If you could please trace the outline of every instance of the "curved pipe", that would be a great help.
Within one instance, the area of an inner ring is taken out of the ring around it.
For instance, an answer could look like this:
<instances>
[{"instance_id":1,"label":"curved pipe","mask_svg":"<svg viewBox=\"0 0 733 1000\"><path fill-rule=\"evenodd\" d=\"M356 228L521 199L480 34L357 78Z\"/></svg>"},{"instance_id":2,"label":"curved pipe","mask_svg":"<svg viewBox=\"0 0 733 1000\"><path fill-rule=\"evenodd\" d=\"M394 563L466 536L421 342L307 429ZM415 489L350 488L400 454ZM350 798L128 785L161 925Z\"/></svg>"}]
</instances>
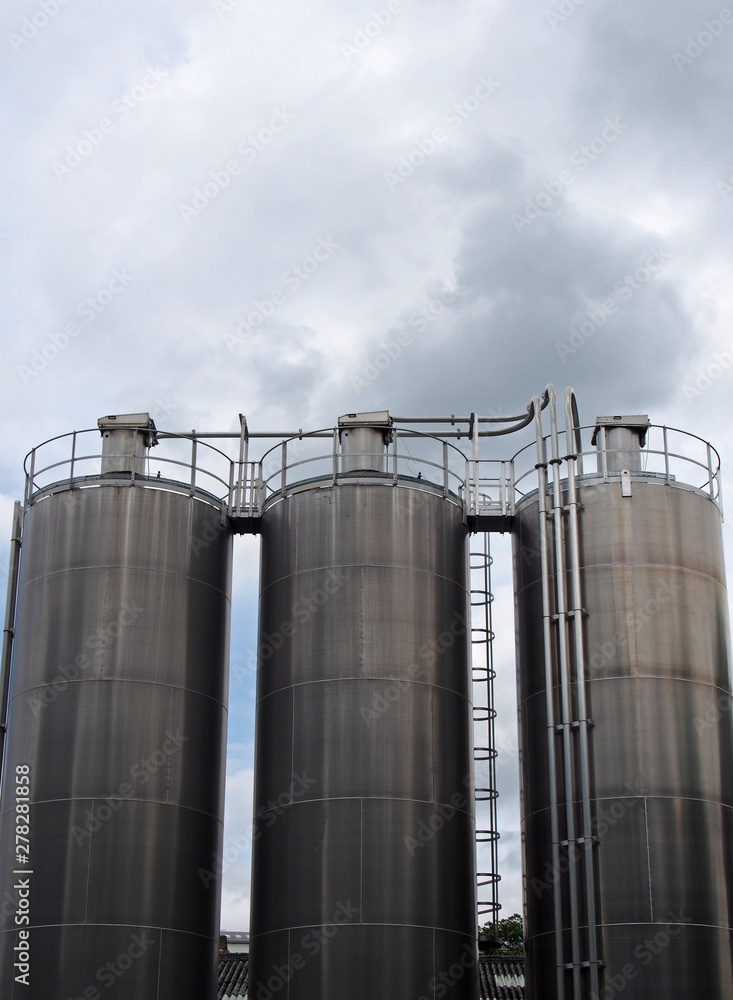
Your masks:
<instances>
[{"instance_id":1,"label":"curved pipe","mask_svg":"<svg viewBox=\"0 0 733 1000\"><path fill-rule=\"evenodd\" d=\"M582 454L579 420L575 396L572 388L567 388L565 396L566 439L568 451L566 458L568 468L567 489L568 525L572 614L573 622L575 679L577 683L579 751L580 762L582 833L585 879L585 895L591 995L598 995L599 979L595 879L593 852L593 832L590 801L589 726L586 695L585 663L582 598L580 582L580 553L578 507L575 462ZM574 433L576 453L571 452Z\"/></svg>"},{"instance_id":2,"label":"curved pipe","mask_svg":"<svg viewBox=\"0 0 733 1000\"><path fill-rule=\"evenodd\" d=\"M541 569L545 694L546 698L548 767L553 871L560 872L561 868L557 781L553 659L552 654L552 609L550 601L550 578L547 530L547 472L546 449L541 416L543 405L536 395L532 402L532 414L535 422L537 455L539 530L540 561ZM565 966L563 933L562 900L559 885L553 887L553 907L557 993L558 1000L565 1000ZM548 402L550 396L545 394Z\"/></svg>"},{"instance_id":3,"label":"curved pipe","mask_svg":"<svg viewBox=\"0 0 733 1000\"><path fill-rule=\"evenodd\" d=\"M549 384L546 389L549 399L552 481L555 571L555 583L562 720L566 826L568 849L576 843L575 820L575 795L573 738L573 721L570 668L567 628L568 624L566 593L566 583L562 491L560 468L562 461L560 457L555 387ZM582 990L577 872L574 864L570 863L568 871L573 983L574 1000L581 1000Z\"/></svg>"},{"instance_id":4,"label":"curved pipe","mask_svg":"<svg viewBox=\"0 0 733 1000\"><path fill-rule=\"evenodd\" d=\"M565 400L566 447L568 451L568 457L578 458L580 463L580 471L582 475L582 457L583 453L580 423L576 397L573 389L569 386L565 391ZM575 440L575 453L571 454L572 445L571 443L574 436Z\"/></svg>"}]
</instances>

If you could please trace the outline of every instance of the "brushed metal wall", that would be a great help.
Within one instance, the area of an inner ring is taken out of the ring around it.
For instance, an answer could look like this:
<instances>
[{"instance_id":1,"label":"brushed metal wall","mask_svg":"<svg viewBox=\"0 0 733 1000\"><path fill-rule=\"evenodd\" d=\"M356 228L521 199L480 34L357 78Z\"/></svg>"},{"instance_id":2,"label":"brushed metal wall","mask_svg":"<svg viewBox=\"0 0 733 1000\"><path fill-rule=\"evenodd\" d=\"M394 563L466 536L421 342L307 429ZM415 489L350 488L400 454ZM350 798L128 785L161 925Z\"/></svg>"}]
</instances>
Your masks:
<instances>
[{"instance_id":1,"label":"brushed metal wall","mask_svg":"<svg viewBox=\"0 0 733 1000\"><path fill-rule=\"evenodd\" d=\"M414 1000L441 995L474 1000L477 996L474 815L472 784L472 711L468 652L466 531L459 508L441 495L391 485L342 481L340 486L308 489L271 504L263 515L253 855L250 995L262 1000L274 997L368 1000Z\"/></svg>"},{"instance_id":2,"label":"brushed metal wall","mask_svg":"<svg viewBox=\"0 0 733 1000\"><path fill-rule=\"evenodd\" d=\"M4 999L103 997L118 1000L198 1000L215 995L220 885L201 877L221 849L230 608L231 534L221 527L218 511L195 497L149 488L102 485L58 493L36 502L25 515L0 830L0 870L3 875L20 867L14 855L15 776L30 768L31 874L30 878L31 988L17 982L13 962L18 930L5 915L0 926L0 974Z\"/></svg>"},{"instance_id":3,"label":"brushed metal wall","mask_svg":"<svg viewBox=\"0 0 733 1000\"><path fill-rule=\"evenodd\" d=\"M708 497L633 474L631 497L623 497L618 477L607 483L579 481L582 601L585 609L585 657L591 736L591 784L600 958L606 961L604 995L636 999L733 995L731 932L733 856L733 731L731 713L727 606L719 509ZM528 1000L556 998L553 893L562 892L566 956L571 954L567 868L574 864L583 900L582 854L565 845L563 871L555 873L552 866L537 495L523 501L515 522L515 572L526 917ZM564 839L565 798L560 793L560 839ZM562 754L558 753L558 787L562 790ZM566 997L574 996L568 972Z\"/></svg>"}]
</instances>

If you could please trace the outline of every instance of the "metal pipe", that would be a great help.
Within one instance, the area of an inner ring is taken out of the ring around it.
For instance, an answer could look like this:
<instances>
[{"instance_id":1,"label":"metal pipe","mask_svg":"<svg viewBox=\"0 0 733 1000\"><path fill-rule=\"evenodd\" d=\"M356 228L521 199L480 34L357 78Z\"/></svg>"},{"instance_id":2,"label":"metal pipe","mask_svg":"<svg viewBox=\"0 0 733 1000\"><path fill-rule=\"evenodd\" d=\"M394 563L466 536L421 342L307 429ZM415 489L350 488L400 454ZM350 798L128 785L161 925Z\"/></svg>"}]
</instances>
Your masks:
<instances>
[{"instance_id":1,"label":"metal pipe","mask_svg":"<svg viewBox=\"0 0 733 1000\"><path fill-rule=\"evenodd\" d=\"M601 428L602 454L602 465L603 481L608 483L608 465L607 442L606 427L604 424Z\"/></svg>"},{"instance_id":2,"label":"metal pipe","mask_svg":"<svg viewBox=\"0 0 733 1000\"><path fill-rule=\"evenodd\" d=\"M478 423L475 419L475 415L472 413L472 423L473 427L472 442L473 489L474 494L473 505L473 511L478 514L479 498L478 472L479 452Z\"/></svg>"},{"instance_id":3,"label":"metal pipe","mask_svg":"<svg viewBox=\"0 0 733 1000\"><path fill-rule=\"evenodd\" d=\"M245 450L246 444L246 436L247 432L246 419L243 414L239 414L240 422L240 437L239 452L239 472L237 482L236 495L234 501L234 508L239 513L243 500L243 490L244 478L246 474Z\"/></svg>"},{"instance_id":4,"label":"metal pipe","mask_svg":"<svg viewBox=\"0 0 733 1000\"><path fill-rule=\"evenodd\" d=\"M6 605L2 649L0 656L0 787L2 787L2 771L5 741L7 730L7 718L10 672L14 631L22 525L22 505L17 500L14 504L10 546Z\"/></svg>"},{"instance_id":5,"label":"metal pipe","mask_svg":"<svg viewBox=\"0 0 733 1000\"><path fill-rule=\"evenodd\" d=\"M572 729L572 713L567 632L567 614L565 589L564 529L560 476L560 464L557 423L557 413L554 386L548 385L551 432L553 493L553 509L556 599L562 718L565 800L568 852L568 871L574 994L575 1000L581 1000L582 985L581 976L577 873L570 857L571 846L576 846L574 807L574 797Z\"/></svg>"},{"instance_id":6,"label":"metal pipe","mask_svg":"<svg viewBox=\"0 0 733 1000\"><path fill-rule=\"evenodd\" d=\"M74 467L76 448L76 441L77 433L78 432L74 431L72 437L72 448L70 464L70 470L69 485L71 489L73 482Z\"/></svg>"},{"instance_id":7,"label":"metal pipe","mask_svg":"<svg viewBox=\"0 0 733 1000\"><path fill-rule=\"evenodd\" d=\"M30 505L32 501L35 467L36 449L34 448L31 452L30 468L26 482L26 489L25 504L26 506Z\"/></svg>"},{"instance_id":8,"label":"metal pipe","mask_svg":"<svg viewBox=\"0 0 733 1000\"><path fill-rule=\"evenodd\" d=\"M226 508L229 513L232 513L235 507L235 463L233 460L230 464L230 470L228 496Z\"/></svg>"},{"instance_id":9,"label":"metal pipe","mask_svg":"<svg viewBox=\"0 0 733 1000\"><path fill-rule=\"evenodd\" d=\"M553 870L560 873L559 815L557 787L553 660L552 655L552 609L550 603L549 559L547 533L547 472L546 451L542 428L540 397L533 397L533 409L536 431L540 552L542 587L543 634L547 730L547 742ZM565 969L563 935L562 900L560 890L557 884L553 887L553 898L555 953L558 1000L565 1000Z\"/></svg>"},{"instance_id":10,"label":"metal pipe","mask_svg":"<svg viewBox=\"0 0 733 1000\"><path fill-rule=\"evenodd\" d=\"M587 710L582 597L580 583L580 553L577 488L575 466L578 454L582 453L582 447L575 396L572 388L567 388L565 395L565 408L567 456L568 526L571 572L573 625L574 629L575 675L577 682L581 783L582 829L586 893L586 919L588 931L588 951L591 995L598 995L599 986L595 882L593 855L593 834L590 801L590 774L588 729L589 723ZM577 454L572 451L573 424L575 425Z\"/></svg>"}]
</instances>

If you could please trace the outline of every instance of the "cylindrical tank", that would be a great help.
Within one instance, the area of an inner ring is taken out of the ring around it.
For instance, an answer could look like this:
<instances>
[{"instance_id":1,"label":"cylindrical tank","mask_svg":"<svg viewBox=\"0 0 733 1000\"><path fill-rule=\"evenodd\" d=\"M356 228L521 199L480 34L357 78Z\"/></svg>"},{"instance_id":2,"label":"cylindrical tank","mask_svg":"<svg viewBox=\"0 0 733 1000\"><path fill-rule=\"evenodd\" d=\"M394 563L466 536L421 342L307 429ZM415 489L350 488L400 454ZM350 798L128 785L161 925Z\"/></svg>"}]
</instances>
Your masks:
<instances>
[{"instance_id":1,"label":"cylindrical tank","mask_svg":"<svg viewBox=\"0 0 733 1000\"><path fill-rule=\"evenodd\" d=\"M118 1000L199 1000L215 996L220 886L213 871L222 841L232 535L218 508L199 495L102 479L35 499L25 512L0 823L0 876L4 890L0 921L0 976L4 998L107 998ZM27 943L29 975L24 980L17 946Z\"/></svg>"},{"instance_id":2,"label":"cylindrical tank","mask_svg":"<svg viewBox=\"0 0 733 1000\"><path fill-rule=\"evenodd\" d=\"M585 683L590 727L590 780L598 952L601 963L600 998L733 997L730 888L733 874L733 762L727 612L720 511L710 497L688 486L636 472L578 478L580 575L584 640ZM586 941L584 843L567 843L565 776L560 748L563 737L559 687L552 689L555 711L560 864L553 864L546 685L543 664L543 621L538 496L535 492L520 502L515 522L515 571L527 952L527 1000L556 1000L558 994L553 899L560 892L563 919L560 945L567 963L573 962L568 873L572 867L578 882L579 941ZM565 974L565 997L574 998L571 968ZM553 642L557 642L557 603L551 605ZM553 551L548 562L553 591L557 583ZM572 685L571 703L577 712L577 675ZM575 816L580 829L581 804L575 796ZM574 742L574 767L581 767Z\"/></svg>"},{"instance_id":3,"label":"cylindrical tank","mask_svg":"<svg viewBox=\"0 0 733 1000\"><path fill-rule=\"evenodd\" d=\"M414 1000L442 995L473 1000L477 997L474 820L466 533L460 505L437 488L377 477L311 484L269 502L262 519L261 579L250 974L250 996L257 999Z\"/></svg>"}]
</instances>

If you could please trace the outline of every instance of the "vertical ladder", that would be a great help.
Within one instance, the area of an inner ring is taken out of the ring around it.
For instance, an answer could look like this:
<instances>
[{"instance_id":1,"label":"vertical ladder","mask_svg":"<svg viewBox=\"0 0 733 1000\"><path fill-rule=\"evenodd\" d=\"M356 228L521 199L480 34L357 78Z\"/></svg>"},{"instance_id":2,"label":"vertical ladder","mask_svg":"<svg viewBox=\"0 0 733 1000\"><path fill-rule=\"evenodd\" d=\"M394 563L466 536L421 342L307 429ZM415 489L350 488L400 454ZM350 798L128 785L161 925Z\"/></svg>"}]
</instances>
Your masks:
<instances>
[{"instance_id":1,"label":"vertical ladder","mask_svg":"<svg viewBox=\"0 0 733 1000\"><path fill-rule=\"evenodd\" d=\"M472 661L475 781L477 874L477 904L479 924L491 923L497 936L500 905L498 899L498 839L496 770L495 727L493 641L494 637L492 616L491 569L492 561L489 544L489 534L485 532L479 535L469 556L471 618L471 649Z\"/></svg>"}]
</instances>

